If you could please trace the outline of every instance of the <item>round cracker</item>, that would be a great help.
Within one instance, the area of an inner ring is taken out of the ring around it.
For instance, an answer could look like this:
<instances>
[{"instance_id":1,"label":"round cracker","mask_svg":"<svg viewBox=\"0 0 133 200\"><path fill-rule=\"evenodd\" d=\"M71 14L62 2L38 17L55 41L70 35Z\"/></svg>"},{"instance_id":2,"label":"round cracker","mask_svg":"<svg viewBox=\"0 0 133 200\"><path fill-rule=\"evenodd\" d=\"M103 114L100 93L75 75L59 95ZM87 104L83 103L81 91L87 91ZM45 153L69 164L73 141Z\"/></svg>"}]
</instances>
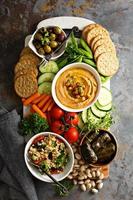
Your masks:
<instances>
[{"instance_id":1,"label":"round cracker","mask_svg":"<svg viewBox=\"0 0 133 200\"><path fill-rule=\"evenodd\" d=\"M116 56L114 55L110 52L106 52L104 53L103 53L100 55L99 56L97 59L97 66L98 72L104 76L113 76L117 71L119 67L119 62Z\"/></svg>"},{"instance_id":2,"label":"round cracker","mask_svg":"<svg viewBox=\"0 0 133 200\"><path fill-rule=\"evenodd\" d=\"M23 48L20 54L20 58L21 57L24 55L29 54L33 54L34 55L33 51L28 47L24 47L26 48Z\"/></svg>"},{"instance_id":3,"label":"round cracker","mask_svg":"<svg viewBox=\"0 0 133 200\"><path fill-rule=\"evenodd\" d=\"M115 51L114 47L110 46L107 45L109 44L103 44L99 46L98 46L95 51L94 53L94 57L96 61L98 57L98 56L102 54L103 53L107 52L111 52L112 54L116 55L116 51Z\"/></svg>"},{"instance_id":4,"label":"round cracker","mask_svg":"<svg viewBox=\"0 0 133 200\"><path fill-rule=\"evenodd\" d=\"M108 37L109 36L109 32L104 28L99 26L100 27L95 27L90 30L87 35L87 42L90 47L91 42L93 38L99 35L103 35L103 37Z\"/></svg>"},{"instance_id":5,"label":"round cracker","mask_svg":"<svg viewBox=\"0 0 133 200\"><path fill-rule=\"evenodd\" d=\"M17 78L22 75L24 75L28 74L34 76L36 78L38 74L38 70L36 68L32 68L30 69L26 69L20 70L16 73L14 78L16 79Z\"/></svg>"},{"instance_id":6,"label":"round cracker","mask_svg":"<svg viewBox=\"0 0 133 200\"><path fill-rule=\"evenodd\" d=\"M31 61L27 60L28 61L23 61L19 62L15 65L15 69L14 70L15 74L19 71L21 71L29 69L30 70L34 68L37 69L35 64L33 63L35 62L31 63ZM36 75L37 77L38 74L38 70Z\"/></svg>"},{"instance_id":7,"label":"round cracker","mask_svg":"<svg viewBox=\"0 0 133 200\"><path fill-rule=\"evenodd\" d=\"M83 31L82 32L82 36L84 40L86 40L87 34L91 29L99 25L97 24L93 23L95 24L90 24L84 27Z\"/></svg>"},{"instance_id":8,"label":"round cracker","mask_svg":"<svg viewBox=\"0 0 133 200\"><path fill-rule=\"evenodd\" d=\"M92 39L90 46L91 46L91 49L93 49L94 45L99 39L106 38L110 38L110 36L104 37L106 36L100 34L98 35Z\"/></svg>"},{"instance_id":9,"label":"round cracker","mask_svg":"<svg viewBox=\"0 0 133 200\"><path fill-rule=\"evenodd\" d=\"M115 50L115 47L113 43L110 38L102 38L98 40L97 40L93 46L93 49L94 53L96 49L99 45L100 46L104 44L110 48L113 48L111 49Z\"/></svg>"},{"instance_id":10,"label":"round cracker","mask_svg":"<svg viewBox=\"0 0 133 200\"><path fill-rule=\"evenodd\" d=\"M22 75L18 77L15 81L14 86L15 90L18 95L19 96L25 98L27 98L36 92L38 87L37 82L37 80L32 76L28 74L26 75Z\"/></svg>"},{"instance_id":11,"label":"round cracker","mask_svg":"<svg viewBox=\"0 0 133 200\"><path fill-rule=\"evenodd\" d=\"M32 61L37 65L38 65L40 60L39 59L36 55L30 54L27 54L23 55L22 58L21 56L19 61L23 61L24 60L25 61L30 60L28 61Z\"/></svg>"}]
</instances>

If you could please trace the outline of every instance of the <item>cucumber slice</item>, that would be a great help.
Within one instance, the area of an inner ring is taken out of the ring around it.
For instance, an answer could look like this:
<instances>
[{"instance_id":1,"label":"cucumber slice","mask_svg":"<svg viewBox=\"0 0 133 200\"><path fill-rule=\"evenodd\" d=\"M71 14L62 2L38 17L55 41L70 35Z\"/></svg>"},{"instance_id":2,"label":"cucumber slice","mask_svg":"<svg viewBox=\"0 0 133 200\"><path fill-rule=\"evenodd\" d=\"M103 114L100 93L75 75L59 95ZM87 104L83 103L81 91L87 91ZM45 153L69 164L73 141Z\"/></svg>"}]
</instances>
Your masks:
<instances>
[{"instance_id":1,"label":"cucumber slice","mask_svg":"<svg viewBox=\"0 0 133 200\"><path fill-rule=\"evenodd\" d=\"M57 73L59 70L57 63L54 61L49 61L47 64L43 65L40 66L39 69L41 73L49 72L53 73Z\"/></svg>"},{"instance_id":2,"label":"cucumber slice","mask_svg":"<svg viewBox=\"0 0 133 200\"><path fill-rule=\"evenodd\" d=\"M98 98L98 101L101 106L105 106L111 103L112 101L112 96L111 91L104 87L102 87Z\"/></svg>"},{"instance_id":3,"label":"cucumber slice","mask_svg":"<svg viewBox=\"0 0 133 200\"><path fill-rule=\"evenodd\" d=\"M46 94L50 94L51 93L51 89L52 83L50 82L43 82L43 83L39 85L38 90L39 93L41 94L45 93Z\"/></svg>"},{"instance_id":4,"label":"cucumber slice","mask_svg":"<svg viewBox=\"0 0 133 200\"><path fill-rule=\"evenodd\" d=\"M84 123L87 123L88 121L87 113L87 109L86 109L82 111L81 116Z\"/></svg>"},{"instance_id":5,"label":"cucumber slice","mask_svg":"<svg viewBox=\"0 0 133 200\"><path fill-rule=\"evenodd\" d=\"M101 118L105 117L106 113L106 111L102 111L98 109L94 104L91 108L92 113L99 118Z\"/></svg>"},{"instance_id":6,"label":"cucumber slice","mask_svg":"<svg viewBox=\"0 0 133 200\"><path fill-rule=\"evenodd\" d=\"M105 106L101 106L98 101L95 103L95 104L98 109L102 111L110 111L112 108L112 102Z\"/></svg>"},{"instance_id":7,"label":"cucumber slice","mask_svg":"<svg viewBox=\"0 0 133 200\"><path fill-rule=\"evenodd\" d=\"M79 128L82 129L83 129L84 125L84 123L82 119L81 114L77 115L79 116L78 125Z\"/></svg>"},{"instance_id":8,"label":"cucumber slice","mask_svg":"<svg viewBox=\"0 0 133 200\"><path fill-rule=\"evenodd\" d=\"M88 109L87 115L88 117L88 122L89 122L95 126L96 123L101 120L102 119L100 119L92 113L91 109Z\"/></svg>"},{"instance_id":9,"label":"cucumber slice","mask_svg":"<svg viewBox=\"0 0 133 200\"><path fill-rule=\"evenodd\" d=\"M41 75L40 75L38 79L38 84L40 84L44 82L52 82L52 81L54 78L55 74L53 73L45 73Z\"/></svg>"}]
</instances>

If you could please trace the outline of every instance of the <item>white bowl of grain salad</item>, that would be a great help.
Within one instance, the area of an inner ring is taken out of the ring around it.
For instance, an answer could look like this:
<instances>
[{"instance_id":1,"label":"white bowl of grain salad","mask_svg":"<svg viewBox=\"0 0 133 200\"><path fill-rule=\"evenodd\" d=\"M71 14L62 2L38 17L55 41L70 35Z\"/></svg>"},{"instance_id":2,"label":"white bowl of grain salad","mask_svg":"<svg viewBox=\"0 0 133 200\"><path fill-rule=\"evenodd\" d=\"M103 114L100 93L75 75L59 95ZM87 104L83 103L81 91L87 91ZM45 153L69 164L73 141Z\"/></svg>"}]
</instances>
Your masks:
<instances>
[{"instance_id":1,"label":"white bowl of grain salad","mask_svg":"<svg viewBox=\"0 0 133 200\"><path fill-rule=\"evenodd\" d=\"M31 162L32 162L48 172L49 173L58 181L60 181L67 177L72 170L73 169L74 161L74 156L73 151L69 143L61 136L51 132L43 132L34 136L30 139L26 145L24 153L24 157L26 165L29 170L33 176L42 181L47 182L53 182L47 175L43 174L40 173L38 168L32 165Z\"/></svg>"}]
</instances>

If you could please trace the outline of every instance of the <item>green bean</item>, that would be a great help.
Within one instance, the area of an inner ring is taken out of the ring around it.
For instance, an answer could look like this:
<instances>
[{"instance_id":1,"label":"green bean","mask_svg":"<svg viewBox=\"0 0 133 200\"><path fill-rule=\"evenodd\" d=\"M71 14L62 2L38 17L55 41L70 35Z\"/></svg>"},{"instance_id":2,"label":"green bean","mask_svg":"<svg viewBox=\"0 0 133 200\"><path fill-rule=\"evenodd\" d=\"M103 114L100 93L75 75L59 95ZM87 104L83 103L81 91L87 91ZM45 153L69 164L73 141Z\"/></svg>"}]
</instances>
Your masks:
<instances>
[{"instance_id":1,"label":"green bean","mask_svg":"<svg viewBox=\"0 0 133 200\"><path fill-rule=\"evenodd\" d=\"M96 64L94 63L95 62L89 59L83 58L83 62L87 63L88 64L95 68L96 68Z\"/></svg>"},{"instance_id":2,"label":"green bean","mask_svg":"<svg viewBox=\"0 0 133 200\"><path fill-rule=\"evenodd\" d=\"M58 63L59 70L60 69L66 65L68 61L68 58L64 58L60 63Z\"/></svg>"},{"instance_id":3,"label":"green bean","mask_svg":"<svg viewBox=\"0 0 133 200\"><path fill-rule=\"evenodd\" d=\"M90 58L93 58L93 55L91 50L85 41L81 38L80 39L80 43L85 50L89 53L90 53Z\"/></svg>"},{"instance_id":4,"label":"green bean","mask_svg":"<svg viewBox=\"0 0 133 200\"><path fill-rule=\"evenodd\" d=\"M78 48L78 44L73 32L72 30L71 37L72 42L76 48Z\"/></svg>"},{"instance_id":5,"label":"green bean","mask_svg":"<svg viewBox=\"0 0 133 200\"><path fill-rule=\"evenodd\" d=\"M85 56L89 58L90 59L92 59L93 58L91 54L83 49L82 48L78 48L78 50L80 54Z\"/></svg>"},{"instance_id":6,"label":"green bean","mask_svg":"<svg viewBox=\"0 0 133 200\"><path fill-rule=\"evenodd\" d=\"M77 62L82 62L83 56L79 56L79 59L78 57Z\"/></svg>"}]
</instances>

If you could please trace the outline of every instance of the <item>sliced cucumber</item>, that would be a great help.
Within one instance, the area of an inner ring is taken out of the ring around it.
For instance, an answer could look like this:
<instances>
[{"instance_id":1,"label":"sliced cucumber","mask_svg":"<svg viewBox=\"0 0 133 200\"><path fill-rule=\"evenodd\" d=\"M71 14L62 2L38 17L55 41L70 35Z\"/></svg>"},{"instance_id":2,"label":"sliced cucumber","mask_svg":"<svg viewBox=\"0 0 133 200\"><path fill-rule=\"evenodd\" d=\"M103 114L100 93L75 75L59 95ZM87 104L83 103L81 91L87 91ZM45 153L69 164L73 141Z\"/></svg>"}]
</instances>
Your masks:
<instances>
[{"instance_id":1,"label":"sliced cucumber","mask_svg":"<svg viewBox=\"0 0 133 200\"><path fill-rule=\"evenodd\" d=\"M98 101L101 106L105 106L111 103L112 101L112 96L111 91L104 87L102 87L98 98Z\"/></svg>"},{"instance_id":2,"label":"sliced cucumber","mask_svg":"<svg viewBox=\"0 0 133 200\"><path fill-rule=\"evenodd\" d=\"M47 64L43 65L40 66L39 69L41 73L47 72L56 73L60 70L59 69L57 63L54 61L49 61Z\"/></svg>"},{"instance_id":3,"label":"sliced cucumber","mask_svg":"<svg viewBox=\"0 0 133 200\"><path fill-rule=\"evenodd\" d=\"M88 118L87 111L88 113L87 109L86 109L82 111L81 116L84 123L87 123L88 122Z\"/></svg>"},{"instance_id":4,"label":"sliced cucumber","mask_svg":"<svg viewBox=\"0 0 133 200\"><path fill-rule=\"evenodd\" d=\"M105 106L101 106L98 101L95 103L95 104L98 109L102 111L110 111L112 108L112 102Z\"/></svg>"},{"instance_id":5,"label":"sliced cucumber","mask_svg":"<svg viewBox=\"0 0 133 200\"><path fill-rule=\"evenodd\" d=\"M81 114L77 115L79 116L78 125L79 128L82 129L83 129L84 125L84 123L82 119Z\"/></svg>"},{"instance_id":6,"label":"sliced cucumber","mask_svg":"<svg viewBox=\"0 0 133 200\"><path fill-rule=\"evenodd\" d=\"M39 93L41 94L45 93L46 94L50 94L51 93L51 89L52 83L50 82L43 82L43 83L39 85L38 90Z\"/></svg>"},{"instance_id":7,"label":"sliced cucumber","mask_svg":"<svg viewBox=\"0 0 133 200\"><path fill-rule=\"evenodd\" d=\"M39 76L38 80L38 84L40 84L47 81L48 82L52 82L52 81L54 78L55 74L53 73L52 73L48 72L50 73L45 73Z\"/></svg>"},{"instance_id":8,"label":"sliced cucumber","mask_svg":"<svg viewBox=\"0 0 133 200\"><path fill-rule=\"evenodd\" d=\"M88 109L87 116L88 114L88 124L89 122L94 125L99 121L102 119L100 119L92 113L91 109Z\"/></svg>"},{"instance_id":9,"label":"sliced cucumber","mask_svg":"<svg viewBox=\"0 0 133 200\"><path fill-rule=\"evenodd\" d=\"M106 113L105 111L102 111L98 109L94 104L91 108L92 113L99 118L101 118L105 117Z\"/></svg>"}]
</instances>

